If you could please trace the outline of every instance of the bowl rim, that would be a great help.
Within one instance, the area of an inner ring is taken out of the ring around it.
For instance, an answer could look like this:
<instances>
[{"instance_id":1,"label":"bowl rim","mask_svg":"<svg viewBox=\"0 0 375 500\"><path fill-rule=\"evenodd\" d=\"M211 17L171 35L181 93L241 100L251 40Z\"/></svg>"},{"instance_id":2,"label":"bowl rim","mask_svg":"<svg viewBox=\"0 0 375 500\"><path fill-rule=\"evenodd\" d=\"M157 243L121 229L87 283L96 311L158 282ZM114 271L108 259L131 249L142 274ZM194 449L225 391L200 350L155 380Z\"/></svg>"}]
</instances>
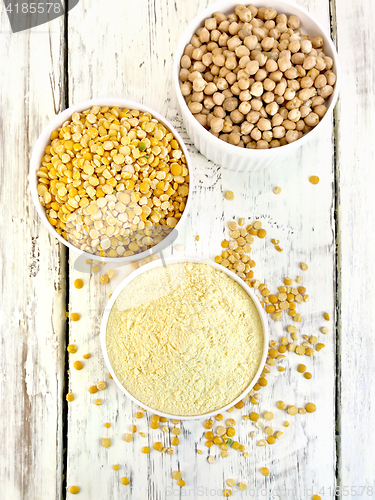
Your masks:
<instances>
[{"instance_id":1,"label":"bowl rim","mask_svg":"<svg viewBox=\"0 0 375 500\"><path fill-rule=\"evenodd\" d=\"M43 129L35 143L32 152L29 165L29 187L34 205L40 218L49 232L63 244L71 250L87 259L103 262L110 262L124 265L132 262L141 260L166 248L173 240L173 233L181 227L187 218L191 205L191 200L194 187L194 172L191 159L185 143L181 136L175 128L166 118L150 107L132 100L114 97L105 97L86 100L70 106L55 116ZM37 190L37 177L36 173L39 169L44 151L50 140L50 136L52 132L62 126L62 124L70 118L74 112L81 112L96 105L99 106L117 106L121 108L136 109L140 111L147 112L166 126L178 141L182 149L186 159L186 164L189 170L189 191L185 207L181 217L173 230L159 243L150 249L135 255L122 257L103 257L81 250L63 238L48 221L44 208L39 202Z\"/></svg>"},{"instance_id":2,"label":"bowl rim","mask_svg":"<svg viewBox=\"0 0 375 500\"><path fill-rule=\"evenodd\" d=\"M227 143L219 139L212 134L196 120L190 111L180 90L179 69L180 71L180 59L186 45L185 37L190 33L190 38L206 18L210 17L214 12L221 11L225 11L234 8L239 2L235 0L220 0L209 6L195 16L183 32L174 55L173 74L173 80L178 103L183 115L189 122L189 124L202 134L205 141L209 143L214 147L220 147L226 154L239 156L243 157L247 156L251 159L265 159L265 157L272 158L283 154L287 155L291 152L304 144L316 135L317 130L321 130L321 124L327 123L330 118L331 112L335 107L339 94L341 82L341 70L337 51L333 41L326 31L321 25L318 20L303 7L289 0L276 0L278 4L283 3L287 8L294 9L294 13L298 15L298 11L309 18L315 24L317 29L322 32L322 36L324 40L324 44L328 44L333 56L333 65L336 75L336 81L332 95L325 115L313 129L299 139L293 142L277 148L259 149L238 148L237 146ZM262 0L254 0L252 4L263 4ZM268 5L272 7L274 0L269 0ZM249 154L244 152L249 150Z\"/></svg>"},{"instance_id":3,"label":"bowl rim","mask_svg":"<svg viewBox=\"0 0 375 500\"><path fill-rule=\"evenodd\" d=\"M100 329L100 340L103 356L107 367L113 379L123 394L127 396L135 403L141 407L158 415L172 419L187 420L194 420L211 417L225 411L239 402L249 393L262 373L268 353L269 329L266 316L258 298L253 291L243 280L230 270L218 264L211 260L200 257L195 257L183 256L181 257L171 257L164 259L167 265L190 262L210 265L212 267L222 272L230 277L242 287L252 300L257 310L261 321L263 333L263 348L262 357L257 371L247 387L237 398L228 404L214 411L198 415L188 416L183 416L162 412L150 407L137 399L130 393L125 388L118 379L109 360L106 344L106 332L109 315L116 300L120 294L128 284L142 274L150 270L161 266L163 263L160 259L149 263L139 268L126 277L115 289L104 310L102 317Z\"/></svg>"}]
</instances>

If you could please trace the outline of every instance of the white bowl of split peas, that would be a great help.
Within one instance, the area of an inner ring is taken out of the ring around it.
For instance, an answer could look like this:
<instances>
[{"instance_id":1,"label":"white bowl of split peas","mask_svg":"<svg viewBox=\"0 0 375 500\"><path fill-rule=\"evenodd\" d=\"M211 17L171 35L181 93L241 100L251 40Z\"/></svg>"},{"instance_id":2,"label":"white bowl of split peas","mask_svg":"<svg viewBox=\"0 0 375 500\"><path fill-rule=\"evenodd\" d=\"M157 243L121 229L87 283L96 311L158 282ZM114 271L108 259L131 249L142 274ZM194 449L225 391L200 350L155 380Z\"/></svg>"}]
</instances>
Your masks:
<instances>
[{"instance_id":1,"label":"white bowl of split peas","mask_svg":"<svg viewBox=\"0 0 375 500\"><path fill-rule=\"evenodd\" d=\"M161 250L174 241L177 232L186 219L191 201L193 177L189 155L180 135L166 119L150 108L135 102L117 98L92 99L75 105L58 114L46 127L38 138L31 156L29 179L32 197L38 214L50 233L71 250L78 252L86 258L109 262L127 263L144 258Z\"/></svg>"},{"instance_id":2,"label":"white bowl of split peas","mask_svg":"<svg viewBox=\"0 0 375 500\"><path fill-rule=\"evenodd\" d=\"M252 5L239 5L238 0L221 0L198 14L190 24L182 36L175 55L174 68L174 84L181 113L188 133L197 149L210 160L232 170L254 170L272 165L291 154L308 141L315 137L325 122L330 120L338 97L340 78L339 64L336 49L331 39L315 18L303 8L286 0L254 0Z\"/></svg>"}]
</instances>

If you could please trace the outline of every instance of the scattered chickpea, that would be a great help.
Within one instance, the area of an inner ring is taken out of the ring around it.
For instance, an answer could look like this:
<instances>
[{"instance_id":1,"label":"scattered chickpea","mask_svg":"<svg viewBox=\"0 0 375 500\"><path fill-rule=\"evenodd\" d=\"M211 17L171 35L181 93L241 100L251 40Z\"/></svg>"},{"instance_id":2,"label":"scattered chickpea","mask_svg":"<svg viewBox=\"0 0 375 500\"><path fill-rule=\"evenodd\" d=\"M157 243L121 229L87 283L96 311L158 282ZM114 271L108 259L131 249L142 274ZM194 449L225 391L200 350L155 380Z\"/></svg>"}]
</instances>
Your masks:
<instances>
[{"instance_id":1,"label":"scattered chickpea","mask_svg":"<svg viewBox=\"0 0 375 500\"><path fill-rule=\"evenodd\" d=\"M81 489L77 486L72 486L70 489L70 493L73 494L78 494L80 490Z\"/></svg>"},{"instance_id":2,"label":"scattered chickpea","mask_svg":"<svg viewBox=\"0 0 375 500\"><path fill-rule=\"evenodd\" d=\"M315 185L319 183L319 177L317 176L310 176L309 180L310 182L311 183Z\"/></svg>"},{"instance_id":3,"label":"scattered chickpea","mask_svg":"<svg viewBox=\"0 0 375 500\"><path fill-rule=\"evenodd\" d=\"M78 361L75 361L73 365L76 370L80 370L84 367L83 366L82 362L77 360Z\"/></svg>"},{"instance_id":4,"label":"scattered chickpea","mask_svg":"<svg viewBox=\"0 0 375 500\"><path fill-rule=\"evenodd\" d=\"M96 386L92 386L89 388L89 392L92 394L95 394L98 390Z\"/></svg>"},{"instance_id":5,"label":"scattered chickpea","mask_svg":"<svg viewBox=\"0 0 375 500\"><path fill-rule=\"evenodd\" d=\"M97 389L100 390L104 390L106 387L106 383L103 381L99 382L97 385Z\"/></svg>"},{"instance_id":6,"label":"scattered chickpea","mask_svg":"<svg viewBox=\"0 0 375 500\"><path fill-rule=\"evenodd\" d=\"M312 378L312 374L310 372L306 372L305 374L304 372L304 378L308 379L308 380Z\"/></svg>"},{"instance_id":7,"label":"scattered chickpea","mask_svg":"<svg viewBox=\"0 0 375 500\"><path fill-rule=\"evenodd\" d=\"M282 190L280 186L276 186L273 191L275 191L273 192L277 195L280 194Z\"/></svg>"},{"instance_id":8,"label":"scattered chickpea","mask_svg":"<svg viewBox=\"0 0 375 500\"><path fill-rule=\"evenodd\" d=\"M234 193L231 191L226 191L224 195L225 198L229 200L235 199L234 198Z\"/></svg>"},{"instance_id":9,"label":"scattered chickpea","mask_svg":"<svg viewBox=\"0 0 375 500\"><path fill-rule=\"evenodd\" d=\"M267 410L264 414L264 419L268 421L272 420L274 416L272 412L268 411Z\"/></svg>"},{"instance_id":10,"label":"scattered chickpea","mask_svg":"<svg viewBox=\"0 0 375 500\"><path fill-rule=\"evenodd\" d=\"M282 410L286 409L286 404L282 401L278 401L276 404L278 409Z\"/></svg>"},{"instance_id":11,"label":"scattered chickpea","mask_svg":"<svg viewBox=\"0 0 375 500\"><path fill-rule=\"evenodd\" d=\"M66 395L66 399L68 402L72 402L74 399L74 395L73 393L69 393Z\"/></svg>"},{"instance_id":12,"label":"scattered chickpea","mask_svg":"<svg viewBox=\"0 0 375 500\"><path fill-rule=\"evenodd\" d=\"M120 466L116 464L117 465L113 465L113 469L116 471L118 471L120 468Z\"/></svg>"},{"instance_id":13,"label":"scattered chickpea","mask_svg":"<svg viewBox=\"0 0 375 500\"><path fill-rule=\"evenodd\" d=\"M330 317L328 312L325 312L324 315L324 319L328 321L330 320Z\"/></svg>"},{"instance_id":14,"label":"scattered chickpea","mask_svg":"<svg viewBox=\"0 0 375 500\"><path fill-rule=\"evenodd\" d=\"M179 471L174 471L172 475L173 479L178 480L180 480L182 477L182 473Z\"/></svg>"},{"instance_id":15,"label":"scattered chickpea","mask_svg":"<svg viewBox=\"0 0 375 500\"><path fill-rule=\"evenodd\" d=\"M121 480L122 484L127 485L129 484L129 479L126 477L125 477L121 478Z\"/></svg>"},{"instance_id":16,"label":"scattered chickpea","mask_svg":"<svg viewBox=\"0 0 375 500\"><path fill-rule=\"evenodd\" d=\"M98 399L94 401L94 404L98 406L102 405L102 400L100 399Z\"/></svg>"},{"instance_id":17,"label":"scattered chickpea","mask_svg":"<svg viewBox=\"0 0 375 500\"><path fill-rule=\"evenodd\" d=\"M297 371L300 373L304 373L306 370L306 366L303 364L299 364L297 368Z\"/></svg>"},{"instance_id":18,"label":"scattered chickpea","mask_svg":"<svg viewBox=\"0 0 375 500\"><path fill-rule=\"evenodd\" d=\"M303 261L300 265L300 266L303 271L306 271L308 269L308 265L305 263Z\"/></svg>"},{"instance_id":19,"label":"scattered chickpea","mask_svg":"<svg viewBox=\"0 0 375 500\"><path fill-rule=\"evenodd\" d=\"M68 344L67 351L70 353L76 353L77 351L77 347L75 345L71 344L69 346Z\"/></svg>"},{"instance_id":20,"label":"scattered chickpea","mask_svg":"<svg viewBox=\"0 0 375 500\"><path fill-rule=\"evenodd\" d=\"M148 447L143 447L141 451L142 451L143 454L148 454L150 452L150 448Z\"/></svg>"},{"instance_id":21,"label":"scattered chickpea","mask_svg":"<svg viewBox=\"0 0 375 500\"><path fill-rule=\"evenodd\" d=\"M77 313L71 313L70 318L73 321L78 321L80 319L80 315Z\"/></svg>"}]
</instances>

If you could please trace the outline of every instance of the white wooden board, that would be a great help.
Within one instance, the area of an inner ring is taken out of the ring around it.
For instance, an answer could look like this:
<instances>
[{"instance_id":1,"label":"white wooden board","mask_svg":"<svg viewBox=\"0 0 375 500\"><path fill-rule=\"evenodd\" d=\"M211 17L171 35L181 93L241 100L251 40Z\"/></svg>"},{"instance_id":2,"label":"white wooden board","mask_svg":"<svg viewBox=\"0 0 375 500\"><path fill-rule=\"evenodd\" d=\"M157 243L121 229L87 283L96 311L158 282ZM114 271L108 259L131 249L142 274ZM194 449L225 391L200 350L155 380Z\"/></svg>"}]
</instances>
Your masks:
<instances>
[{"instance_id":1,"label":"white wooden board","mask_svg":"<svg viewBox=\"0 0 375 500\"><path fill-rule=\"evenodd\" d=\"M254 425L241 420L241 415L252 411L251 403L231 414L238 422L239 441L245 444L250 456L246 459L232 449L229 458L218 458L216 465L209 465L206 459L207 451L204 445L202 421L181 424L182 431L181 443L173 456L161 455L154 450L147 456L141 454L141 447L159 440L167 441L171 438L149 428L145 419L135 420L136 406L126 399L108 378L100 350L99 339L100 317L112 288L99 284L100 274L83 276L85 288L76 291L71 285L79 275L74 269L75 256L70 254L70 308L82 314L82 319L70 327L70 342L76 341L80 351L71 357L70 385L77 398L69 407L67 486L79 484L83 498L101 497L122 498L179 498L182 494L172 478L172 470L181 469L190 497L198 496L199 488L222 490L228 477L245 482L250 490L257 489L259 498L270 498L272 488L290 489L287 498L299 500L317 492L322 486L335 488L335 339L332 333L324 339L327 347L313 359L303 358L314 377L310 382L295 372L300 358L294 354L285 359L286 371L282 374L274 370L259 406L261 413L270 408L275 412L274 428L279 429L286 418L274 405L280 399L300 407L312 400L319 407L315 414L287 418L292 424L274 447L260 448L255 445L262 433L257 431L257 440L248 436ZM327 310L333 319L335 286L333 200L333 127L329 124L316 140L293 157L269 170L252 175L227 171L210 163L189 145L193 163L197 173L191 213L184 232L176 243L184 246L186 254L215 257L224 235L224 223L233 217L241 216L262 219L270 237L254 246L254 259L257 263L257 275L275 289L285 276L302 274L298 263L306 260L311 268L302 276L312 300L303 306L304 321L301 325L301 333L315 334L323 324L322 313ZM171 89L172 58L181 32L196 13L206 6L206 2L191 2L187 5L162 1L140 2L127 9L122 1L113 1L110 9L82 0L69 16L69 102L75 103L91 97L119 96L145 103L165 115L179 130L189 144L177 111L176 100ZM101 393L105 404L96 408L87 387L105 378L109 387ZM315 1L307 6L329 28L328 2ZM147 438L137 435L132 444L124 443L123 436L135 422ZM72 363L87 351L93 355L80 373L72 369ZM271 322L271 336L280 339L284 325ZM280 239L285 252L278 254L270 243L272 237ZM230 188L235 194L235 201L224 200L222 192ZM101 446L100 439L109 436L113 445L107 450ZM308 177L315 174L322 178L318 186L310 185ZM258 470L266 464L272 474L266 480ZM129 477L131 486L123 486L119 479L125 475ZM282 195L276 196L272 191L277 184L283 188ZM111 468L116 462L122 467L118 473ZM202 457L195 453L196 446L203 450ZM105 421L113 424L108 431L104 426ZM94 42L101 50L93 50ZM198 233L201 241L194 241ZM210 213L210 219L201 216Z\"/></svg>"},{"instance_id":2,"label":"white wooden board","mask_svg":"<svg viewBox=\"0 0 375 500\"><path fill-rule=\"evenodd\" d=\"M28 178L29 158L33 145L42 129L63 106L62 80L63 72L62 20L58 19L31 31L13 34L4 7L0 7L0 64L2 71L0 90L0 148L1 176L0 191L1 207L0 230L2 241L0 253L1 284L0 299L0 324L2 353L0 364L0 420L2 428L0 450L1 463L0 482L1 497L14 500L33 499L47 500L61 498L62 489L63 409L65 321L65 251L39 222L29 193Z\"/></svg>"}]
</instances>

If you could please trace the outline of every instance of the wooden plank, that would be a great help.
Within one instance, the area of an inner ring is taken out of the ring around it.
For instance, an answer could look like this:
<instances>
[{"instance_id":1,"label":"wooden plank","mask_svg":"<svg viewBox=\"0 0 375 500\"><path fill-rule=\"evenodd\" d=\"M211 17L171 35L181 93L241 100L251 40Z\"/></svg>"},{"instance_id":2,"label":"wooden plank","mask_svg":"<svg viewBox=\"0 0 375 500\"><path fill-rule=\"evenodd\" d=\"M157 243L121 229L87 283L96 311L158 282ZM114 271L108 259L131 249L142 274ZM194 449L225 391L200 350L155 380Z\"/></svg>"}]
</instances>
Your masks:
<instances>
[{"instance_id":1,"label":"wooden plank","mask_svg":"<svg viewBox=\"0 0 375 500\"><path fill-rule=\"evenodd\" d=\"M0 12L1 45L0 64L6 71L1 79L0 102L1 171L0 194L2 202L2 215L0 225L2 244L0 252L1 284L0 298L1 306L0 324L2 352L0 370L2 375L0 419L2 423L0 487L2 497L14 500L61 498L63 440L62 421L64 378L65 302L64 260L65 252L39 221L29 193L28 174L30 153L40 132L63 106L63 19L58 19L37 28L16 34L12 33L4 7Z\"/></svg>"},{"instance_id":2,"label":"wooden plank","mask_svg":"<svg viewBox=\"0 0 375 500\"><path fill-rule=\"evenodd\" d=\"M339 180L338 206L339 252L339 291L338 328L340 333L339 358L341 363L340 380L340 413L338 417L340 440L339 485L352 489L351 496L360 496L355 491L365 487L363 496L373 497L374 483L373 453L375 438L370 434L363 440L363 423L373 420L375 393L374 377L371 354L375 348L371 315L375 293L368 281L375 273L375 263L373 257L372 216L375 206L372 190L375 180L374 164L375 156L372 145L372 133L375 123L373 111L375 106L374 89L374 60L364 52L360 56L352 42L356 26L360 25L361 37L370 48L375 41L372 21L375 15L375 4L369 0L354 4L348 12L343 2L333 2L337 25L336 32L343 77L340 100L336 115L337 133L337 176ZM357 461L358 453L362 458Z\"/></svg>"},{"instance_id":3,"label":"wooden plank","mask_svg":"<svg viewBox=\"0 0 375 500\"><path fill-rule=\"evenodd\" d=\"M238 421L238 441L245 444L250 457L246 459L232 449L228 459L220 459L218 449L210 451L218 456L217 464L208 465L202 421L182 423L181 443L172 457L152 451L148 456L140 454L141 446L159 441L169 442L170 436L161 430L151 431L145 417L137 422L134 413L139 409L123 396L108 378L100 350L99 337L100 319L112 287L99 284L100 273L90 275L74 270L75 253L70 255L70 309L82 315L80 321L70 326L70 342L76 342L79 349L70 359L70 385L77 398L69 407L68 426L68 486L78 483L85 498L99 497L164 499L182 496L171 476L173 470L181 469L192 498L205 488L217 491L225 486L228 477L247 483L249 489L258 489L258 498L270 498L272 489L289 489L288 497L280 493L280 497L301 500L324 486L333 488L335 481L335 338L333 333L326 337L319 333L324 310L334 317L334 236L333 205L334 193L332 123L328 124L316 140L302 149L293 157L263 172L234 174L210 163L191 146L177 112L177 104L171 88L172 57L181 32L197 12L211 2L197 1L175 5L165 0L131 3L113 0L110 10L98 4L94 10L88 0L82 0L69 15L69 102L79 102L91 97L116 95L144 102L169 118L186 139L196 173L196 181L191 214L175 246L174 254L198 255L213 258L219 250L224 234L224 222L239 216L261 219L271 238L279 238L284 249L282 253L276 252L268 239L254 244L254 259L257 263L257 276L264 280L275 290L285 276L303 274L303 281L313 299L301 307L304 317L299 329L301 334L316 334L327 347L312 359L291 354L285 361L286 371L282 374L274 369L257 411L272 410L275 414L274 429L285 430L285 437L272 447L258 448L255 442L265 435L247 421L242 421L242 415L255 409L249 404L229 415ZM318 411L313 415L288 416L276 409L275 402L280 399L300 407L310 401L317 403ZM300 1L329 28L328 2L324 0ZM130 445L122 438L134 422L147 437L137 435ZM88 387L103 379L107 381L108 389L94 396L88 394ZM81 372L72 369L72 363L86 352L92 353ZM304 362L314 376L309 382L296 372L298 362ZM279 340L288 322L277 324L271 321L271 336ZM82 277L86 287L77 291L71 284L78 277ZM229 188L236 194L233 201L224 200L222 192ZM107 451L99 443L103 437L110 437L113 443ZM318 174L321 180L318 186L310 185L308 176ZM267 480L258 471L265 464L272 471ZM304 274L298 267L300 261L308 262L310 269ZM126 475L132 481L130 486L124 487L119 479ZM272 191L277 184L283 188L282 195L276 196ZM118 280L128 272L129 268L118 270ZM97 407L92 402L102 396L103 405ZM99 50L93 51L92 30ZM281 428L284 420L292 422L288 429ZM118 473L111 468L117 462L122 467ZM256 430L257 440L249 437L250 430ZM204 451L202 456L195 454L196 446ZM108 431L104 426L105 422L112 423ZM210 212L210 221L203 215Z\"/></svg>"}]
</instances>

